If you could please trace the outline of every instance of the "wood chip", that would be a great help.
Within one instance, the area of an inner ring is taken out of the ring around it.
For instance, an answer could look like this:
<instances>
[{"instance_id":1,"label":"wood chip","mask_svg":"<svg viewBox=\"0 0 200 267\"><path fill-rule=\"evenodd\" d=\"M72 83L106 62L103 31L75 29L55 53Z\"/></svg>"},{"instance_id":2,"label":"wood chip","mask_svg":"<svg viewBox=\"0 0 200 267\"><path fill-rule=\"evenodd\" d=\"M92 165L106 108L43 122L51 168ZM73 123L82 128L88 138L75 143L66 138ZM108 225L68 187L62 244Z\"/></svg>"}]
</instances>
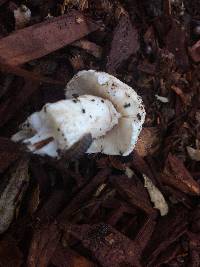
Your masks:
<instances>
[{"instance_id":1,"label":"wood chip","mask_svg":"<svg viewBox=\"0 0 200 267\"><path fill-rule=\"evenodd\" d=\"M128 202L135 207L136 207L144 211L148 214L153 214L155 213L150 202L148 197L148 193L146 191L143 187L142 182L140 185L139 181L136 185L133 180L125 176L116 176L118 177L113 176L109 178L111 182L121 196L126 199L127 203Z\"/></svg>"},{"instance_id":2,"label":"wood chip","mask_svg":"<svg viewBox=\"0 0 200 267\"><path fill-rule=\"evenodd\" d=\"M6 170L7 167L9 167L9 165L18 159L21 153L21 152L19 149L19 145L13 142L9 139L1 137L0 138L0 173Z\"/></svg>"},{"instance_id":3,"label":"wood chip","mask_svg":"<svg viewBox=\"0 0 200 267\"><path fill-rule=\"evenodd\" d=\"M23 68L15 66L12 66L8 64L2 62L0 57L0 68L2 72L5 72L13 74L17 76L22 77L27 80L35 81L35 82L51 84L60 85L64 85L66 84L61 81L57 81L53 79L49 78L34 72L35 71L29 71Z\"/></svg>"},{"instance_id":4,"label":"wood chip","mask_svg":"<svg viewBox=\"0 0 200 267\"><path fill-rule=\"evenodd\" d=\"M63 248L62 246L58 246L52 258L51 262L52 262L54 266L61 267L76 267L74 266L81 267L95 267L95 264L88 260L84 257L80 255L74 251L68 248Z\"/></svg>"},{"instance_id":5,"label":"wood chip","mask_svg":"<svg viewBox=\"0 0 200 267\"><path fill-rule=\"evenodd\" d=\"M143 157L154 154L159 148L160 144L160 136L158 129L155 127L144 127L141 132L139 136L138 140L136 144L135 149L140 156Z\"/></svg>"},{"instance_id":6,"label":"wood chip","mask_svg":"<svg viewBox=\"0 0 200 267\"><path fill-rule=\"evenodd\" d=\"M28 165L28 160L21 159L13 169L11 175L8 179L5 177L6 178L4 182L6 184L1 183L1 188L4 184L5 187L1 190L0 195L0 214L1 218L0 223L0 233L2 233L7 230L14 216L16 208L18 207L24 193L27 188L29 182Z\"/></svg>"},{"instance_id":7,"label":"wood chip","mask_svg":"<svg viewBox=\"0 0 200 267\"><path fill-rule=\"evenodd\" d=\"M12 94L14 95L12 96L3 103L2 104L0 108L0 126L2 126L10 119L14 116L15 116L17 111L21 108L23 107L23 106L32 94L37 90L38 90L39 86L38 82L28 81L26 81L24 85L21 89L19 93L16 95ZM16 104L17 102L17 106Z\"/></svg>"},{"instance_id":8,"label":"wood chip","mask_svg":"<svg viewBox=\"0 0 200 267\"><path fill-rule=\"evenodd\" d=\"M100 59L102 55L102 48L94 43L89 41L86 39L82 39L77 41L73 43L72 42L72 46L80 48L84 50L88 53L92 55L98 59Z\"/></svg>"},{"instance_id":9,"label":"wood chip","mask_svg":"<svg viewBox=\"0 0 200 267\"><path fill-rule=\"evenodd\" d=\"M93 140L92 137L93 136L89 133L87 133L69 149L67 151L63 152L62 151L60 155L62 158L60 159L65 161L69 160L74 161L79 159L83 156L90 146Z\"/></svg>"},{"instance_id":10,"label":"wood chip","mask_svg":"<svg viewBox=\"0 0 200 267\"><path fill-rule=\"evenodd\" d=\"M85 17L79 12L75 11L71 11L71 12L65 15L37 24L34 25L15 32L7 37L0 39L0 49L1 61L8 64L13 65L17 65L22 64L31 60L39 58L46 55L71 43L83 37L93 31L97 30L99 27L98 25ZM76 20L79 19L79 22Z\"/></svg>"},{"instance_id":11,"label":"wood chip","mask_svg":"<svg viewBox=\"0 0 200 267\"><path fill-rule=\"evenodd\" d=\"M180 160L176 157L170 154L168 157L166 165L164 171L163 175L161 175L163 181L167 184L174 187L179 190L187 194L192 195L200 195L200 185L196 182Z\"/></svg>"},{"instance_id":12,"label":"wood chip","mask_svg":"<svg viewBox=\"0 0 200 267\"><path fill-rule=\"evenodd\" d=\"M166 37L166 46L169 51L175 55L176 65L181 69L184 71L186 71L187 70L189 66L189 62L186 47L186 31L179 26L174 19L172 22L171 28Z\"/></svg>"},{"instance_id":13,"label":"wood chip","mask_svg":"<svg viewBox=\"0 0 200 267\"><path fill-rule=\"evenodd\" d=\"M0 6L6 3L8 0L0 0Z\"/></svg>"},{"instance_id":14,"label":"wood chip","mask_svg":"<svg viewBox=\"0 0 200 267\"><path fill-rule=\"evenodd\" d=\"M186 215L183 209L179 208L175 208L177 209L172 209L168 215L169 216L160 217L155 227L155 231L154 231L150 241L147 246L143 255L143 258L144 262L143 266L155 267L156 266L161 266L160 264L156 265L154 263L155 258L160 259L161 251L162 253L163 251L165 256L169 246L172 244L176 243L182 235L186 232L187 228L187 223L185 219Z\"/></svg>"},{"instance_id":15,"label":"wood chip","mask_svg":"<svg viewBox=\"0 0 200 267\"><path fill-rule=\"evenodd\" d=\"M109 225L102 223L98 223L100 224L95 224L91 226L86 224L80 225L72 225L69 230L69 233L74 237L81 241L84 247L88 249L100 264L103 267L108 267L113 266L117 267L128 266L134 266L141 267L138 257L137 257L139 253L133 241Z\"/></svg>"},{"instance_id":16,"label":"wood chip","mask_svg":"<svg viewBox=\"0 0 200 267\"><path fill-rule=\"evenodd\" d=\"M191 159L196 161L200 161L200 149L195 149L189 146L186 147L186 148L189 155Z\"/></svg>"},{"instance_id":17,"label":"wood chip","mask_svg":"<svg viewBox=\"0 0 200 267\"><path fill-rule=\"evenodd\" d=\"M137 53L138 49L139 49L140 45L138 38L138 33L137 29L133 26L128 16L122 16L115 30L114 29L113 37L109 54L106 68L109 73L113 73L114 74L120 65L132 55Z\"/></svg>"},{"instance_id":18,"label":"wood chip","mask_svg":"<svg viewBox=\"0 0 200 267\"><path fill-rule=\"evenodd\" d=\"M84 187L82 189L76 196L76 197L72 199L72 200L65 208L59 216L58 219L60 222L61 223L65 224L67 222L68 218L72 216L73 213L81 207L83 202L98 188L98 186L105 182L107 180L110 173L110 170L107 168L102 169L104 170L99 171L99 172L96 176L92 178L89 184L88 184Z\"/></svg>"},{"instance_id":19,"label":"wood chip","mask_svg":"<svg viewBox=\"0 0 200 267\"><path fill-rule=\"evenodd\" d=\"M6 266L10 267L13 266L18 267L22 266L23 258L23 256L19 248L18 248L16 240L14 240L11 236L7 235L0 241L0 266Z\"/></svg>"},{"instance_id":20,"label":"wood chip","mask_svg":"<svg viewBox=\"0 0 200 267\"><path fill-rule=\"evenodd\" d=\"M195 43L192 47L189 48L189 52L190 56L194 62L199 62L200 60L200 39L199 41Z\"/></svg>"},{"instance_id":21,"label":"wood chip","mask_svg":"<svg viewBox=\"0 0 200 267\"><path fill-rule=\"evenodd\" d=\"M189 104L190 101L188 100L190 100L188 96L189 95L184 94L181 88L177 87L179 86L172 85L171 88L181 99L184 104Z\"/></svg>"},{"instance_id":22,"label":"wood chip","mask_svg":"<svg viewBox=\"0 0 200 267\"><path fill-rule=\"evenodd\" d=\"M51 223L53 224L49 224L41 226L39 229L35 230L31 243L28 257L27 264L26 266L31 267L37 267L35 266L42 267L47 267L54 252L59 242L60 237L60 233L56 224Z\"/></svg>"}]
</instances>

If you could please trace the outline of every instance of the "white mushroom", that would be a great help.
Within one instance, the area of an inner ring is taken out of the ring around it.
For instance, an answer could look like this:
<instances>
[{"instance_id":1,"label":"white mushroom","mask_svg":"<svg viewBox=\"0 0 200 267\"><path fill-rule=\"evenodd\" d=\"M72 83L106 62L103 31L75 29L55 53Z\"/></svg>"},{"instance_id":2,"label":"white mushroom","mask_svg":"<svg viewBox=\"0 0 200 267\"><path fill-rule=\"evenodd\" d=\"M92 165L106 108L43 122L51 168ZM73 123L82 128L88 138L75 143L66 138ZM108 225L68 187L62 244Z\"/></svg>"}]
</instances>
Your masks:
<instances>
[{"instance_id":1,"label":"white mushroom","mask_svg":"<svg viewBox=\"0 0 200 267\"><path fill-rule=\"evenodd\" d=\"M110 131L106 135L94 140L87 152L92 153L103 152L104 154L115 155L121 155L125 156L130 154L134 148L136 143L143 124L145 119L145 112L144 107L141 99L133 89L113 76L108 74L104 72L97 72L93 70L87 71L81 71L67 84L66 91L66 98L71 98L75 94L81 95L83 94L87 94L101 97L105 99L110 100L116 109L121 115L117 125Z\"/></svg>"},{"instance_id":2,"label":"white mushroom","mask_svg":"<svg viewBox=\"0 0 200 267\"><path fill-rule=\"evenodd\" d=\"M48 155L52 157L57 157L59 150L64 151L70 148L86 134L90 133L94 140L86 153L95 153L100 152L111 155L121 155L125 156L131 153L136 143L145 118L145 113L141 99L132 88L118 80L118 79L106 73L93 71L81 71L66 85L66 100L62 100L55 103L45 105L40 112L36 112L31 115L22 126L22 130L15 134L12 138L15 141L22 141L27 145L28 149L34 153L44 155Z\"/></svg>"}]
</instances>

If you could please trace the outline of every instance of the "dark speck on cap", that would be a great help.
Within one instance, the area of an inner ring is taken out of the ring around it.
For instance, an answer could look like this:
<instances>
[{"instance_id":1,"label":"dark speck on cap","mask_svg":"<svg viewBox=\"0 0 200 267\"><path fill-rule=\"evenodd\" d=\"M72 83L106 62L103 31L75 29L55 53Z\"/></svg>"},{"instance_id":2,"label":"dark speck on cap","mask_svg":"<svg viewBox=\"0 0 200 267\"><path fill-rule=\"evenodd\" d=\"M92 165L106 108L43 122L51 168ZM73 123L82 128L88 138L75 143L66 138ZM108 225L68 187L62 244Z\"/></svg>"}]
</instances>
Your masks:
<instances>
[{"instance_id":1,"label":"dark speck on cap","mask_svg":"<svg viewBox=\"0 0 200 267\"><path fill-rule=\"evenodd\" d=\"M120 156L123 156L123 152L121 151L119 151Z\"/></svg>"},{"instance_id":2,"label":"dark speck on cap","mask_svg":"<svg viewBox=\"0 0 200 267\"><path fill-rule=\"evenodd\" d=\"M141 105L139 106L140 110L143 110L143 106Z\"/></svg>"},{"instance_id":3,"label":"dark speck on cap","mask_svg":"<svg viewBox=\"0 0 200 267\"><path fill-rule=\"evenodd\" d=\"M138 112L137 116L138 120L141 120L141 116Z\"/></svg>"},{"instance_id":4,"label":"dark speck on cap","mask_svg":"<svg viewBox=\"0 0 200 267\"><path fill-rule=\"evenodd\" d=\"M125 95L130 98L130 95L125 92Z\"/></svg>"},{"instance_id":5,"label":"dark speck on cap","mask_svg":"<svg viewBox=\"0 0 200 267\"><path fill-rule=\"evenodd\" d=\"M75 98L78 98L80 96L77 94L73 94L71 95Z\"/></svg>"},{"instance_id":6,"label":"dark speck on cap","mask_svg":"<svg viewBox=\"0 0 200 267\"><path fill-rule=\"evenodd\" d=\"M129 103L125 103L124 106L124 108L127 108L131 106L131 104Z\"/></svg>"}]
</instances>

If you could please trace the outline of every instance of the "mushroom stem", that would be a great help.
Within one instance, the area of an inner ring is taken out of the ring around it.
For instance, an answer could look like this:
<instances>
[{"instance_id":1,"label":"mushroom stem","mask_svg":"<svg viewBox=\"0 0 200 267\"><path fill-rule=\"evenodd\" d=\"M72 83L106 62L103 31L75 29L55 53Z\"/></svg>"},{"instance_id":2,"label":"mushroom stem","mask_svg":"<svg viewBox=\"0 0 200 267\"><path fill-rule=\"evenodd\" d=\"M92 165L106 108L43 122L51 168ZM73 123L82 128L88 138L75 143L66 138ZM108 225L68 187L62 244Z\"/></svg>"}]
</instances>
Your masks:
<instances>
[{"instance_id":1,"label":"mushroom stem","mask_svg":"<svg viewBox=\"0 0 200 267\"><path fill-rule=\"evenodd\" d=\"M91 135L92 140L103 136L113 128L118 122L120 115L116 110L110 101L93 95L85 95L71 99L63 100L53 103L45 105L40 112L33 113L22 126L22 131L13 136L13 141L23 141L31 152L39 154L48 154L49 156L56 157L62 155L62 151L70 150L73 146L76 143L84 137L87 134ZM88 149L92 142L89 143Z\"/></svg>"}]
</instances>

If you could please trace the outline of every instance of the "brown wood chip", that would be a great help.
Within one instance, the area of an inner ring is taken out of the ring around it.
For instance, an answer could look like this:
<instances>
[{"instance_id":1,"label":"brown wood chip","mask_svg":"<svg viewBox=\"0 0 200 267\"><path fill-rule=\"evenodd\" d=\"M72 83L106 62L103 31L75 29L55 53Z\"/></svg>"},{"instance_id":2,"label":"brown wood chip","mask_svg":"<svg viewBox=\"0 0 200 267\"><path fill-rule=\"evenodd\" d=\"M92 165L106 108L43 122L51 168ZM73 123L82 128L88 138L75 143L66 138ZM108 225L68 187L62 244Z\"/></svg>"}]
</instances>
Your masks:
<instances>
[{"instance_id":1,"label":"brown wood chip","mask_svg":"<svg viewBox=\"0 0 200 267\"><path fill-rule=\"evenodd\" d=\"M189 66L189 62L186 47L186 38L184 30L173 20L172 22L172 26L169 32L166 37L166 46L169 51L175 55L176 65L181 69L185 71L187 70Z\"/></svg>"},{"instance_id":2,"label":"brown wood chip","mask_svg":"<svg viewBox=\"0 0 200 267\"><path fill-rule=\"evenodd\" d=\"M185 167L181 160L180 160L175 156L169 154L164 171L163 176L162 174L162 179L166 184L170 185L187 194L192 195L200 195L200 185L196 182L188 171Z\"/></svg>"},{"instance_id":3,"label":"brown wood chip","mask_svg":"<svg viewBox=\"0 0 200 267\"><path fill-rule=\"evenodd\" d=\"M196 42L193 46L189 48L189 52L190 56L194 62L199 62L200 60L200 40Z\"/></svg>"},{"instance_id":4,"label":"brown wood chip","mask_svg":"<svg viewBox=\"0 0 200 267\"><path fill-rule=\"evenodd\" d=\"M26 266L31 267L36 267L36 266L40 267L44 267L48 266L48 264L59 242L60 237L60 233L56 224L52 223L53 224L49 224L43 225L38 229L35 230L32 238L28 257Z\"/></svg>"},{"instance_id":5,"label":"brown wood chip","mask_svg":"<svg viewBox=\"0 0 200 267\"><path fill-rule=\"evenodd\" d=\"M19 145L6 138L2 137L0 137L0 173L2 172L10 165L20 157L21 152L19 149Z\"/></svg>"},{"instance_id":6,"label":"brown wood chip","mask_svg":"<svg viewBox=\"0 0 200 267\"><path fill-rule=\"evenodd\" d=\"M122 16L122 17L119 22L119 23L115 29L113 35L113 39L111 44L111 48L108 57L108 59L106 68L109 73L113 73L114 74L119 66L132 55L137 53L138 50L140 46L138 38L138 33L137 29L133 26L128 16Z\"/></svg>"},{"instance_id":7,"label":"brown wood chip","mask_svg":"<svg viewBox=\"0 0 200 267\"><path fill-rule=\"evenodd\" d=\"M84 257L72 250L68 248L65 248L60 245L59 245L56 250L51 260L53 264L54 265L58 267L66 267L64 266L73 267L77 266L82 267L95 267L95 264L94 264L90 261Z\"/></svg>"},{"instance_id":8,"label":"brown wood chip","mask_svg":"<svg viewBox=\"0 0 200 267\"><path fill-rule=\"evenodd\" d=\"M93 140L92 137L93 136L89 133L87 133L69 149L63 152L61 152L61 155L62 159L60 160L64 159L64 161L69 160L74 161L79 159L83 156L90 146Z\"/></svg>"},{"instance_id":9,"label":"brown wood chip","mask_svg":"<svg viewBox=\"0 0 200 267\"><path fill-rule=\"evenodd\" d=\"M93 31L97 30L99 27L98 25L85 17L80 13L76 11L72 11L65 15L57 17L52 19L23 29L15 32L7 37L0 39L0 51L1 59L4 63L12 65L17 65L22 64L31 60L39 58L48 54L62 47L79 39Z\"/></svg>"}]
</instances>

